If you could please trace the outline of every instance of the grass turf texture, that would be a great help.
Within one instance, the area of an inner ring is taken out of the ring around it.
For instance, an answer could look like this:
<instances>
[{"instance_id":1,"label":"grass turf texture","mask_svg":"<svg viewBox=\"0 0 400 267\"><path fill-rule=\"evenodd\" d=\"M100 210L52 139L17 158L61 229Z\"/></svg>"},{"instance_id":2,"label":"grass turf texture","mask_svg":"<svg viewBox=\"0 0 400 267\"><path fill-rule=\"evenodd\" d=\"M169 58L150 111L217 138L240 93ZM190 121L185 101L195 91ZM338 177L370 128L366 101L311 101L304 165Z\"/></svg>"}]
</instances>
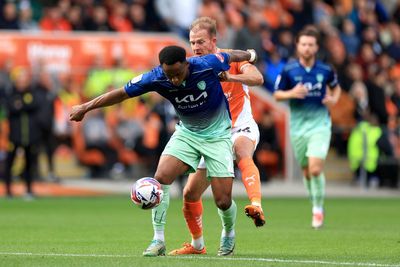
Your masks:
<instances>
[{"instance_id":1,"label":"grass turf texture","mask_svg":"<svg viewBox=\"0 0 400 267\"><path fill-rule=\"evenodd\" d=\"M185 257L168 257L146 258L142 257L142 252L148 245L152 237L151 211L140 210L130 202L129 196L113 196L109 197L66 198L41 198L31 202L15 199L10 200L0 199L0 266L205 266L213 264L220 266L400 266L400 198L394 199L328 199L326 203L326 224L322 230L313 230L310 226L311 220L310 205L307 199L287 198L273 198L264 200L264 208L267 213L267 224L261 228L255 228L251 220L244 215L243 209L248 201L244 199L236 199L238 206L238 218L236 226L237 242L234 256L227 258L217 257L221 227L214 203L211 199L204 200L204 232L208 255ZM182 201L178 199L171 200L166 231L167 251L180 247L183 241L191 241L181 211Z\"/></svg>"}]
</instances>

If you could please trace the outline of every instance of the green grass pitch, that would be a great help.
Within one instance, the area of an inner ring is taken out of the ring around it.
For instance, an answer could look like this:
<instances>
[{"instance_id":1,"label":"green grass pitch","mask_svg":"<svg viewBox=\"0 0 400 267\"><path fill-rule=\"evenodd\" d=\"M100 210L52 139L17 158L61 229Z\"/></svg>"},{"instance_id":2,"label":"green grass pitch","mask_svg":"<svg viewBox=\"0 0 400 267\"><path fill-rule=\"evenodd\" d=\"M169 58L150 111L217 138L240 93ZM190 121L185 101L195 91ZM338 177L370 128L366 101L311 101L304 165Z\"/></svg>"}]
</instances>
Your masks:
<instances>
[{"instance_id":1,"label":"green grass pitch","mask_svg":"<svg viewBox=\"0 0 400 267\"><path fill-rule=\"evenodd\" d=\"M310 226L311 221L310 204L306 198L265 198L263 205L267 215L267 225L257 229L242 211L248 201L244 199L236 199L238 207L238 218L236 226L236 248L234 256L223 258L217 256L221 226L214 203L211 199L204 199L204 234L207 250L207 255L187 257L171 257L144 258L140 255L152 239L151 211L141 210L132 204L128 196L91 197L83 198L42 198L29 202L18 199L8 200L0 198L0 266L168 266L341 266L400 266L400 198L384 199L350 198L326 199L326 224L322 230L313 230ZM190 240L181 211L182 201L178 199L173 199L170 206L166 231L167 251L177 248L184 242Z\"/></svg>"}]
</instances>

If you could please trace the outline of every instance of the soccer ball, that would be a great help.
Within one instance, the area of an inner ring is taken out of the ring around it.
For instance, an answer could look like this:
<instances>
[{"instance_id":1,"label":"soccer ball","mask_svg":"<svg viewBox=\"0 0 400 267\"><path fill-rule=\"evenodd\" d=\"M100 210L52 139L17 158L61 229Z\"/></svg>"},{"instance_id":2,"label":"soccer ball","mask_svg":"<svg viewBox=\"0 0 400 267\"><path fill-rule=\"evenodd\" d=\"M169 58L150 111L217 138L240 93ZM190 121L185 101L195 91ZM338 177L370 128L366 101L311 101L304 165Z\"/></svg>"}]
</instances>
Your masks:
<instances>
[{"instance_id":1,"label":"soccer ball","mask_svg":"<svg viewBox=\"0 0 400 267\"><path fill-rule=\"evenodd\" d=\"M131 200L142 209L151 209L157 206L161 203L163 197L163 193L161 185L156 179L149 177L145 177L136 181L136 183L132 186L131 191Z\"/></svg>"}]
</instances>

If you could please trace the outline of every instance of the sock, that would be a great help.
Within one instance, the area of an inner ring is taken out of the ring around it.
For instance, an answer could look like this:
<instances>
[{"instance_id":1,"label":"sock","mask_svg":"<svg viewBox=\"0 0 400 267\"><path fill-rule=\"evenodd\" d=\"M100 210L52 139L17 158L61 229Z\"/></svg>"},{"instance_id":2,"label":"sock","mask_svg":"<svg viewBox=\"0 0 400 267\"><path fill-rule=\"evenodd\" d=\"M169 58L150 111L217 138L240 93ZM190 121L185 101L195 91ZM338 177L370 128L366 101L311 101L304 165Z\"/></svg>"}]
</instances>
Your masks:
<instances>
[{"instance_id":1,"label":"sock","mask_svg":"<svg viewBox=\"0 0 400 267\"><path fill-rule=\"evenodd\" d=\"M322 173L318 176L313 176L311 179L311 187L313 198L313 207L316 207L316 209L322 209L324 204L325 194L325 178L324 173Z\"/></svg>"},{"instance_id":2,"label":"sock","mask_svg":"<svg viewBox=\"0 0 400 267\"><path fill-rule=\"evenodd\" d=\"M307 190L309 198L312 204L314 204L312 192L311 185L311 179L307 179L307 178L303 176L303 182Z\"/></svg>"},{"instance_id":3,"label":"sock","mask_svg":"<svg viewBox=\"0 0 400 267\"><path fill-rule=\"evenodd\" d=\"M226 230L224 229L222 229L221 235L221 239L223 237L234 237L235 235L235 231L233 228L230 232L226 232Z\"/></svg>"},{"instance_id":4,"label":"sock","mask_svg":"<svg viewBox=\"0 0 400 267\"><path fill-rule=\"evenodd\" d=\"M200 236L202 237L196 239L192 239L191 243L192 247L193 247L198 250L199 250L203 249L205 245L204 242L203 236Z\"/></svg>"},{"instance_id":5,"label":"sock","mask_svg":"<svg viewBox=\"0 0 400 267\"><path fill-rule=\"evenodd\" d=\"M241 172L242 177L242 181L246 189L249 200L254 204L260 207L261 207L261 187L260 176L259 171L254 162L252 158L243 158L238 162L238 166Z\"/></svg>"},{"instance_id":6,"label":"sock","mask_svg":"<svg viewBox=\"0 0 400 267\"><path fill-rule=\"evenodd\" d=\"M236 204L232 198L232 202L231 207L224 211L220 209L218 209L218 213L221 219L222 224L223 228L222 234L225 236L229 236L233 234L234 236L235 221L236 223L237 208Z\"/></svg>"},{"instance_id":7,"label":"sock","mask_svg":"<svg viewBox=\"0 0 400 267\"><path fill-rule=\"evenodd\" d=\"M323 213L324 211L323 212L323 207L321 207L313 206L312 211L313 214L319 213Z\"/></svg>"},{"instance_id":8,"label":"sock","mask_svg":"<svg viewBox=\"0 0 400 267\"><path fill-rule=\"evenodd\" d=\"M152 222L153 226L154 234L153 240L159 240L163 241L165 240L164 235L164 230L166 222L166 216L169 205L169 191L170 185L162 185L163 193L163 199L162 201L156 208L152 209Z\"/></svg>"},{"instance_id":9,"label":"sock","mask_svg":"<svg viewBox=\"0 0 400 267\"><path fill-rule=\"evenodd\" d=\"M165 238L164 229L160 230L154 230L154 233L153 240L159 240L164 242L165 240Z\"/></svg>"},{"instance_id":10,"label":"sock","mask_svg":"<svg viewBox=\"0 0 400 267\"><path fill-rule=\"evenodd\" d=\"M202 202L201 200L194 202L188 202L184 200L183 207L183 212L186 223L192 237L192 246L197 249L201 249L204 247L204 243L202 231L202 217L203 209Z\"/></svg>"}]
</instances>

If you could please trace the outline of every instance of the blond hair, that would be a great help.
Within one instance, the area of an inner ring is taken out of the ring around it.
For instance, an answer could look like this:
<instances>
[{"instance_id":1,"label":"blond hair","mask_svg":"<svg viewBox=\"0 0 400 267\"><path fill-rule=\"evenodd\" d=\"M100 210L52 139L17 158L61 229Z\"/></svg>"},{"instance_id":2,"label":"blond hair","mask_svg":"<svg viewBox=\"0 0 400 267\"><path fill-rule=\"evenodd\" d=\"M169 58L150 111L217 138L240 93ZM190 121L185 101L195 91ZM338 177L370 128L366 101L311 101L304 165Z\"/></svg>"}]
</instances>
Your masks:
<instances>
[{"instance_id":1,"label":"blond hair","mask_svg":"<svg viewBox=\"0 0 400 267\"><path fill-rule=\"evenodd\" d=\"M206 30L209 34L211 36L216 36L217 32L216 25L216 21L213 19L209 17L200 17L195 20L192 23L189 29L191 31Z\"/></svg>"}]
</instances>

